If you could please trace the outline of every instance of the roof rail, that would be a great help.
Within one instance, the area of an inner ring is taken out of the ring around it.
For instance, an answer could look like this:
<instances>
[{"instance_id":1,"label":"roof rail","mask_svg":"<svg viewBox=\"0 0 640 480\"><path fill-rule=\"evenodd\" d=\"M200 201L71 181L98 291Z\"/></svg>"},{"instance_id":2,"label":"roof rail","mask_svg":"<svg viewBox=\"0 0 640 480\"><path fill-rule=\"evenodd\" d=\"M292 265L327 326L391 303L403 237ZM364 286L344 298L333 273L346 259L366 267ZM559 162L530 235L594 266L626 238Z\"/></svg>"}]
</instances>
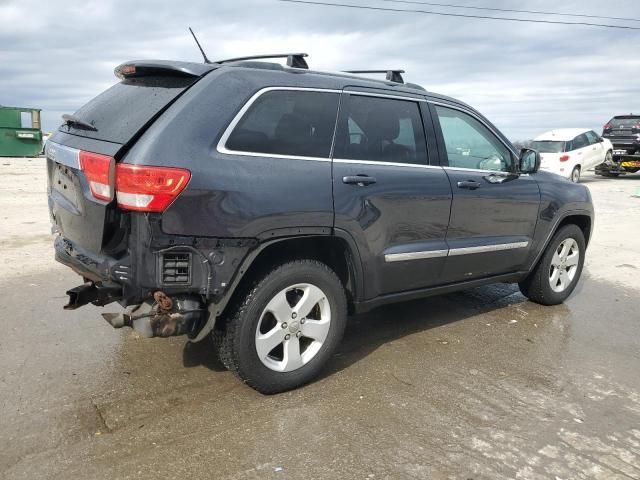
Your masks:
<instances>
[{"instance_id":1,"label":"roof rail","mask_svg":"<svg viewBox=\"0 0 640 480\"><path fill-rule=\"evenodd\" d=\"M213 62L219 64L239 61L264 59L279 58L287 58L286 66L297 68L308 69L308 64L304 58L309 55L305 53L283 53L281 54L273 54L255 55L221 60Z\"/></svg>"},{"instance_id":2,"label":"roof rail","mask_svg":"<svg viewBox=\"0 0 640 480\"><path fill-rule=\"evenodd\" d=\"M386 80L391 81L397 83L404 83L404 80L401 74L406 72L403 70L398 70L389 69L387 70L355 70L345 71L345 73L360 74L371 74L386 73Z\"/></svg>"}]
</instances>

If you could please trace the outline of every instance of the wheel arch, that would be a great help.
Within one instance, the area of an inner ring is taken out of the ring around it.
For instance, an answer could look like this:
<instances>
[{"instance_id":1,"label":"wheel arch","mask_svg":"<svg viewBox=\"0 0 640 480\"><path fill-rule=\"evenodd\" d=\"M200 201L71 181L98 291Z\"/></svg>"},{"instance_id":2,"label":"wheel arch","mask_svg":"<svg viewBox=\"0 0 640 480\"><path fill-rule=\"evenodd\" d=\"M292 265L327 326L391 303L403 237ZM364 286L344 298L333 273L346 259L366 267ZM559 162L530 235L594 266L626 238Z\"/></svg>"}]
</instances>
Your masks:
<instances>
[{"instance_id":1,"label":"wheel arch","mask_svg":"<svg viewBox=\"0 0 640 480\"><path fill-rule=\"evenodd\" d=\"M560 216L554 225L550 230L542 246L531 263L527 272L533 271L538 264L554 235L564 226L572 224L577 225L583 232L585 239L585 245L588 245L592 233L593 223L592 214L587 211L569 211Z\"/></svg>"},{"instance_id":2,"label":"wheel arch","mask_svg":"<svg viewBox=\"0 0 640 480\"><path fill-rule=\"evenodd\" d=\"M257 275L267 271L275 265L292 260L305 258L318 260L330 267L337 275L345 288L350 312L362 294L362 268L357 248L350 237L337 234L329 235L306 235L280 238L272 240L261 245L256 253L245 260L239 270L240 278L230 295L235 295L242 290L243 286Z\"/></svg>"},{"instance_id":3,"label":"wheel arch","mask_svg":"<svg viewBox=\"0 0 640 480\"><path fill-rule=\"evenodd\" d=\"M592 228L592 219L589 215L581 213L569 213L561 219L557 226L553 231L550 237L552 237L558 230L566 225L573 224L577 225L582 231L584 235L585 239L585 244L588 245L591 236Z\"/></svg>"},{"instance_id":4,"label":"wheel arch","mask_svg":"<svg viewBox=\"0 0 640 480\"><path fill-rule=\"evenodd\" d=\"M335 271L345 288L350 315L355 312L355 305L361 298L364 292L363 283L362 265L358 249L352 237L347 232L337 229L332 233L291 235L279 237L264 241L256 248L248 253L238 266L234 277L225 296L218 302L209 305L209 317L205 325L191 341L198 342L204 339L215 327L217 317L224 314L228 306L234 302L255 275L266 271L276 263L282 263L290 260L306 258L319 260L326 264ZM305 231L301 227L300 232Z\"/></svg>"}]
</instances>

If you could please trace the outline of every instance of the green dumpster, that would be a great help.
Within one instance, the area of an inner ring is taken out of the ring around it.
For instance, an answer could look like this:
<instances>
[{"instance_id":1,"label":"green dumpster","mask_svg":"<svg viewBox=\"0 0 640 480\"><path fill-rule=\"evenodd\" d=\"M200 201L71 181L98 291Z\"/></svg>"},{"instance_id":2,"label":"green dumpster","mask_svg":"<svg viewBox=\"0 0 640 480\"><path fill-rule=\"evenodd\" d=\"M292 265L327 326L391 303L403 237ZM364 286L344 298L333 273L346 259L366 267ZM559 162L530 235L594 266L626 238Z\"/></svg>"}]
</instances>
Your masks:
<instances>
[{"instance_id":1,"label":"green dumpster","mask_svg":"<svg viewBox=\"0 0 640 480\"><path fill-rule=\"evenodd\" d=\"M0 106L0 157L36 157L42 152L42 135L40 117L40 109L12 107Z\"/></svg>"}]
</instances>

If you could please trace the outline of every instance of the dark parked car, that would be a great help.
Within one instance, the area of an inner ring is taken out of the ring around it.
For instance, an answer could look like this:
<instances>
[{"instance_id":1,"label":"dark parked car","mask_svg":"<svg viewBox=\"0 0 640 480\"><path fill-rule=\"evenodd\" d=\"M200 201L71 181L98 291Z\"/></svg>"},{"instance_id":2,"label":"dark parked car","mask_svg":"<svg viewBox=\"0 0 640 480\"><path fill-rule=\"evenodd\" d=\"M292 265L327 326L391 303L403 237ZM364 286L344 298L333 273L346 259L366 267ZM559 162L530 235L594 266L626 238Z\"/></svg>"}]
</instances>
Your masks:
<instances>
[{"instance_id":1,"label":"dark parked car","mask_svg":"<svg viewBox=\"0 0 640 480\"><path fill-rule=\"evenodd\" d=\"M615 150L620 150L624 151L628 154L640 153L640 115L620 115L614 117L604 125L602 137L609 139L613 145Z\"/></svg>"},{"instance_id":2,"label":"dark parked car","mask_svg":"<svg viewBox=\"0 0 640 480\"><path fill-rule=\"evenodd\" d=\"M615 177L629 173L634 173L640 170L640 115L629 114L617 116L611 119L603 128L603 137L609 139L613 146L613 155L595 168L595 174L611 177Z\"/></svg>"},{"instance_id":3,"label":"dark parked car","mask_svg":"<svg viewBox=\"0 0 640 480\"><path fill-rule=\"evenodd\" d=\"M115 69L121 81L71 115L64 116L65 122L47 144L48 196L52 222L58 233L55 240L56 259L82 276L84 284L70 291L68 308L117 302L126 308L124 313L103 314L114 327L131 326L150 336L188 335L194 342L212 336L222 362L250 386L264 393L275 393L304 384L316 376L341 340L349 312L363 312L376 306L498 282L518 282L523 293L535 302L551 306L568 298L580 277L593 222L593 209L588 189L539 170L539 153L524 148L520 153L485 117L464 103L403 82L399 72L389 72L387 81L308 70L301 54L288 56L288 66L252 60L204 64L134 60Z\"/></svg>"}]
</instances>

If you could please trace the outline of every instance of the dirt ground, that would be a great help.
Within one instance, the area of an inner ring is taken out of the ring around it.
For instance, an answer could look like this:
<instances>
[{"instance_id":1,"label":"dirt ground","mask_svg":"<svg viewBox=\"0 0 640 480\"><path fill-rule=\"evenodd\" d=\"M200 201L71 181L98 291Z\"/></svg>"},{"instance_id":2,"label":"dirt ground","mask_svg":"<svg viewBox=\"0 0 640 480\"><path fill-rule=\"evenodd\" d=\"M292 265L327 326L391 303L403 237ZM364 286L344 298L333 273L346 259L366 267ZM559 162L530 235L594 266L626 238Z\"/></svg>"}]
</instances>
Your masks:
<instances>
[{"instance_id":1,"label":"dirt ground","mask_svg":"<svg viewBox=\"0 0 640 480\"><path fill-rule=\"evenodd\" d=\"M566 304L547 308L528 302L513 285L499 285L381 308L350 319L345 341L319 381L296 391L264 397L239 382L215 362L209 343L189 344L183 338L142 339L130 331L113 329L98 316L102 308L88 307L65 313L65 291L81 281L73 272L54 262L45 196L44 159L1 159L0 164L0 290L2 294L0 322L0 479L145 479L174 478L257 479L640 479L640 315L636 297L640 291L640 174L617 179L606 179L584 174L584 182L592 191L597 217L583 280Z\"/></svg>"}]
</instances>

